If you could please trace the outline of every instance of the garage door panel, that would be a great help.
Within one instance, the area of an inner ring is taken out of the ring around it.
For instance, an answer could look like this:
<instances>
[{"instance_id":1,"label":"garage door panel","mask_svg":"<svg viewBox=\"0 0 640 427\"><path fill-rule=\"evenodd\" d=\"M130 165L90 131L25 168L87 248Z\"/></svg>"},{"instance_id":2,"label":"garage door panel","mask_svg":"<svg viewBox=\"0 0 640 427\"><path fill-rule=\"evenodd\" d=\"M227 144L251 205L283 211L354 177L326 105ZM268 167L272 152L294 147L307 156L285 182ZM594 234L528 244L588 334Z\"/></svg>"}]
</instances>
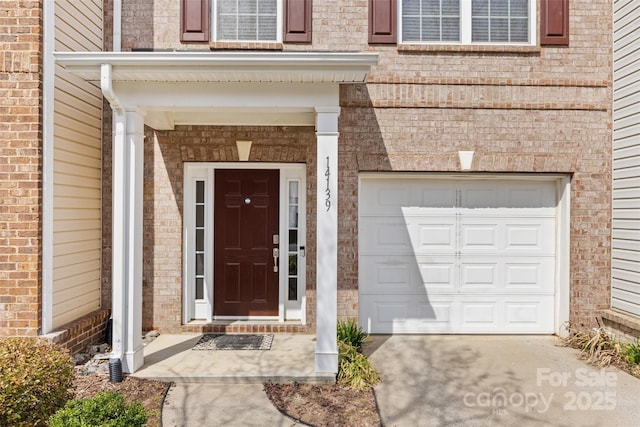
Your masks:
<instances>
[{"instance_id":1,"label":"garage door panel","mask_svg":"<svg viewBox=\"0 0 640 427\"><path fill-rule=\"evenodd\" d=\"M509 302L505 303L506 325L514 327L528 325L534 326L542 322L544 318L542 311L543 304L536 301L529 302Z\"/></svg>"},{"instance_id":2,"label":"garage door panel","mask_svg":"<svg viewBox=\"0 0 640 427\"><path fill-rule=\"evenodd\" d=\"M361 306L360 323L367 333L489 333L505 334L520 333L553 333L553 318L547 315L555 309L553 296L541 298L534 296L523 296L516 298L495 298L484 296L477 296L472 299L463 296L451 297L446 296L390 295L382 299L373 295L361 296Z\"/></svg>"},{"instance_id":3,"label":"garage door panel","mask_svg":"<svg viewBox=\"0 0 640 427\"><path fill-rule=\"evenodd\" d=\"M360 223L361 229L371 230L360 236L360 251L362 255L371 255L382 254L393 255L410 254L413 252L410 238L406 223L396 218L384 217L375 217L371 218L361 218Z\"/></svg>"},{"instance_id":4,"label":"garage door panel","mask_svg":"<svg viewBox=\"0 0 640 427\"><path fill-rule=\"evenodd\" d=\"M397 218L389 217L364 217L360 219L360 229L369 231L360 234L360 254L365 255L418 255L427 253L432 254L450 254L455 252L455 221L450 217L435 216L430 218L428 223L424 222L424 217L401 217Z\"/></svg>"},{"instance_id":5,"label":"garage door panel","mask_svg":"<svg viewBox=\"0 0 640 427\"><path fill-rule=\"evenodd\" d=\"M499 238L499 225L496 223L488 223L486 224L462 224L462 249L469 249L492 250L496 251L499 250L498 242Z\"/></svg>"},{"instance_id":6,"label":"garage door panel","mask_svg":"<svg viewBox=\"0 0 640 427\"><path fill-rule=\"evenodd\" d=\"M536 208L547 208L550 210L555 210L556 202L555 188L556 184L550 181L546 182L540 182L512 181L501 185L505 189L502 193L506 198L506 205L513 209Z\"/></svg>"},{"instance_id":7,"label":"garage door panel","mask_svg":"<svg viewBox=\"0 0 640 427\"><path fill-rule=\"evenodd\" d=\"M493 288L496 292L510 294L516 292L547 294L554 294L554 279L555 275L554 258L550 257L538 257L534 258L509 256L492 257L493 261L488 261L486 256L469 256L461 257L460 264L461 275L460 280L462 292L477 290L489 291Z\"/></svg>"},{"instance_id":8,"label":"garage door panel","mask_svg":"<svg viewBox=\"0 0 640 427\"><path fill-rule=\"evenodd\" d=\"M497 301L477 301L465 301L461 302L461 310L463 327L470 328L480 328L482 329L493 328L498 319L496 317L497 306Z\"/></svg>"},{"instance_id":9,"label":"garage door panel","mask_svg":"<svg viewBox=\"0 0 640 427\"><path fill-rule=\"evenodd\" d=\"M439 301L418 296L398 295L390 295L383 299L370 295L361 297L361 306L363 310L360 315L360 322L367 333L438 333L454 331L452 324L458 316L451 310L455 310L453 302L446 300Z\"/></svg>"},{"instance_id":10,"label":"garage door panel","mask_svg":"<svg viewBox=\"0 0 640 427\"><path fill-rule=\"evenodd\" d=\"M360 258L361 269L359 285L361 294L396 294L401 293L430 294L478 293L501 295L554 295L554 258L534 260L524 257L504 260L498 259L494 262L487 262L480 258L474 260L472 256L461 263L459 274L457 270L455 257L400 257L366 256Z\"/></svg>"},{"instance_id":11,"label":"garage door panel","mask_svg":"<svg viewBox=\"0 0 640 427\"><path fill-rule=\"evenodd\" d=\"M412 240L412 246L417 254L423 253L427 251L431 252L435 250L441 251L452 252L455 246L455 224L449 223L444 218L437 223L429 223L431 224L418 223L415 228L417 229L416 238Z\"/></svg>"},{"instance_id":12,"label":"garage door panel","mask_svg":"<svg viewBox=\"0 0 640 427\"><path fill-rule=\"evenodd\" d=\"M461 232L461 247L462 253L480 252L484 254L488 251L516 253L528 253L536 255L554 254L555 248L554 230L555 226L555 218L523 218L519 219L509 218L488 218L484 219L470 218L462 218L460 222Z\"/></svg>"},{"instance_id":13,"label":"garage door panel","mask_svg":"<svg viewBox=\"0 0 640 427\"><path fill-rule=\"evenodd\" d=\"M435 207L452 210L455 206L455 194L453 184L447 181L431 182L427 184L413 179L399 179L389 180L385 178L367 180L372 184L360 187L361 203L360 207L362 211L372 215L395 215L401 212L405 214L419 214L422 207Z\"/></svg>"},{"instance_id":14,"label":"garage door panel","mask_svg":"<svg viewBox=\"0 0 640 427\"><path fill-rule=\"evenodd\" d=\"M503 181L487 180L485 181L470 181L466 182L458 181L459 185L457 187L461 193L461 208L480 209L484 208L491 209L498 209L505 208L509 210L518 209L536 209L545 208L554 210L556 202L555 191L555 184L551 182Z\"/></svg>"},{"instance_id":15,"label":"garage door panel","mask_svg":"<svg viewBox=\"0 0 640 427\"><path fill-rule=\"evenodd\" d=\"M506 291L510 293L518 292L520 290L527 292L531 292L537 289L540 293L553 294L555 287L555 262L554 258L541 259L537 261L533 261L524 259L508 261L505 265L505 277L504 281Z\"/></svg>"},{"instance_id":16,"label":"garage door panel","mask_svg":"<svg viewBox=\"0 0 640 427\"><path fill-rule=\"evenodd\" d=\"M460 279L462 292L481 289L484 290L492 289L497 290L499 287L499 276L500 278L499 265L496 263L470 263L461 265L461 277Z\"/></svg>"},{"instance_id":17,"label":"garage door panel","mask_svg":"<svg viewBox=\"0 0 640 427\"><path fill-rule=\"evenodd\" d=\"M382 257L360 257L361 269L361 279L359 283L361 293L375 293L379 294L392 293L409 293L411 290L411 284L417 281L417 275L415 271L415 263L408 258L397 257L385 259Z\"/></svg>"},{"instance_id":18,"label":"garage door panel","mask_svg":"<svg viewBox=\"0 0 640 427\"><path fill-rule=\"evenodd\" d=\"M359 290L361 294L372 294L425 293L428 288L431 292L452 292L455 285L455 260L454 256L432 257L415 257L411 256L399 257L371 256L361 256L360 261L360 271Z\"/></svg>"},{"instance_id":19,"label":"garage door panel","mask_svg":"<svg viewBox=\"0 0 640 427\"><path fill-rule=\"evenodd\" d=\"M554 182L507 180L467 180L412 178L393 179L388 176L381 178L364 178L361 182L361 199L359 217L359 287L361 324L373 333L553 333L555 310L555 255L556 199ZM394 193L393 199L384 199Z\"/></svg>"}]
</instances>

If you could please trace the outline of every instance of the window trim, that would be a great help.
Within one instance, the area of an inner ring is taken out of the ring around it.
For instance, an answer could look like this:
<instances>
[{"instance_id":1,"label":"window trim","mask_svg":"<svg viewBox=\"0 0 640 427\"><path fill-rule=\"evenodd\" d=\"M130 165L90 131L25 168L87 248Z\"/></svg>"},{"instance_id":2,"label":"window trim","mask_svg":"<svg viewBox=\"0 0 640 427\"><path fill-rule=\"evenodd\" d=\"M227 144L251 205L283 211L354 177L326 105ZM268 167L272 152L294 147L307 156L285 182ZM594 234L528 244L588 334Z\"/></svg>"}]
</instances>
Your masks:
<instances>
[{"instance_id":1,"label":"window trim","mask_svg":"<svg viewBox=\"0 0 640 427\"><path fill-rule=\"evenodd\" d=\"M283 0L276 0L276 36L275 40L265 40L261 39L253 40L219 40L216 33L217 27L217 4L218 0L210 0L209 9L210 7L209 14L210 18L209 27L209 32L210 42L215 43L283 43L283 21L284 15Z\"/></svg>"},{"instance_id":2,"label":"window trim","mask_svg":"<svg viewBox=\"0 0 640 427\"><path fill-rule=\"evenodd\" d=\"M442 45L465 46L537 46L537 0L529 0L529 42L524 43L520 42L472 42L472 0L460 0L460 41L403 41L403 34L402 19L403 21L402 8L403 0L398 0L397 5L397 32L398 44L407 45Z\"/></svg>"}]
</instances>

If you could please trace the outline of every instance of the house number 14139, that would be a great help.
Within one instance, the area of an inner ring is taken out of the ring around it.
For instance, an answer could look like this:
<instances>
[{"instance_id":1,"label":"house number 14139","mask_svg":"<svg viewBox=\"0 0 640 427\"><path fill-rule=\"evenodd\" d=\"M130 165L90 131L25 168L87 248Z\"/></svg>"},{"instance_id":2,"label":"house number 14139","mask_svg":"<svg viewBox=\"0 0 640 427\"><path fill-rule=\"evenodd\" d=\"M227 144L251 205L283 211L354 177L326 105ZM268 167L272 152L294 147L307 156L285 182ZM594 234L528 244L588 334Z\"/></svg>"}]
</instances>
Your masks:
<instances>
[{"instance_id":1,"label":"house number 14139","mask_svg":"<svg viewBox=\"0 0 640 427\"><path fill-rule=\"evenodd\" d=\"M327 164L325 174L327 185L326 183L325 197L326 195L325 202L326 209L327 213L330 210L331 206L331 200L330 179L330 174L331 176L330 167L330 158L328 155L326 158Z\"/></svg>"}]
</instances>

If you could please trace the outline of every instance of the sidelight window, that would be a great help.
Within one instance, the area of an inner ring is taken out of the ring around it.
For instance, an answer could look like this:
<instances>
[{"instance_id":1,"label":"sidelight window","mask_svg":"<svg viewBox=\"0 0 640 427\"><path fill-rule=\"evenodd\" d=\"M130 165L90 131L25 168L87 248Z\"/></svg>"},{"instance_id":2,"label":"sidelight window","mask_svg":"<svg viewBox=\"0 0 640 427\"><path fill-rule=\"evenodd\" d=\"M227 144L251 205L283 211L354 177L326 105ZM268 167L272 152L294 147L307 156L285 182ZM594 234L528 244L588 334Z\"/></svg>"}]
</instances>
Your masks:
<instances>
[{"instance_id":1,"label":"sidelight window","mask_svg":"<svg viewBox=\"0 0 640 427\"><path fill-rule=\"evenodd\" d=\"M289 209L288 216L288 301L294 301L298 300L298 259L300 250L299 245L299 181L289 181L288 188L288 205Z\"/></svg>"}]
</instances>

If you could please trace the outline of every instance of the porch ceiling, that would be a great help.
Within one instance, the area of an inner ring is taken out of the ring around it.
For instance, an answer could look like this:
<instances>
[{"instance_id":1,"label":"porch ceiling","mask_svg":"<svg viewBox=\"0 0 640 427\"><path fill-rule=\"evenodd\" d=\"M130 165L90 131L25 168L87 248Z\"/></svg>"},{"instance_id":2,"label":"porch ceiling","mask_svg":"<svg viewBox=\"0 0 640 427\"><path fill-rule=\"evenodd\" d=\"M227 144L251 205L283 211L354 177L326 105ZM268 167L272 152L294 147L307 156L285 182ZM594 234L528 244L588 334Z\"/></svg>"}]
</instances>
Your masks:
<instances>
[{"instance_id":1,"label":"porch ceiling","mask_svg":"<svg viewBox=\"0 0 640 427\"><path fill-rule=\"evenodd\" d=\"M102 65L107 64L111 67L110 81L123 105L138 106L145 110L145 124L156 129L172 129L177 125L279 125L302 126L314 125L316 107L338 106L338 84L366 82L372 66L378 63L377 53L309 52L204 52L54 52L56 62L69 72L87 81L102 82Z\"/></svg>"}]
</instances>

